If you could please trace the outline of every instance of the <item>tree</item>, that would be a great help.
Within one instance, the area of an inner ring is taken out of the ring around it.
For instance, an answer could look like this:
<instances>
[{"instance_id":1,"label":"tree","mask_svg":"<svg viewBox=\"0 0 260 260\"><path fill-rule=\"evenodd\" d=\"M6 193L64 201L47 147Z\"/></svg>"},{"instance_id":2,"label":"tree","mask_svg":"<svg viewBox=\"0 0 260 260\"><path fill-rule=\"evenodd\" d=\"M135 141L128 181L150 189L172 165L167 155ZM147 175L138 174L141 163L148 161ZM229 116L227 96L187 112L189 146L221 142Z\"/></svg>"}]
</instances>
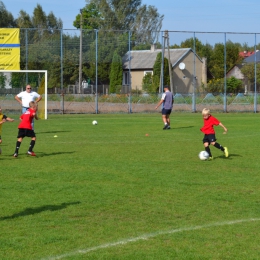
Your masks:
<instances>
[{"instance_id":1,"label":"tree","mask_svg":"<svg viewBox=\"0 0 260 260\"><path fill-rule=\"evenodd\" d=\"M226 83L227 85L227 92L234 93L238 93L242 88L242 81L238 79L233 76L229 78L228 78Z\"/></svg>"},{"instance_id":2,"label":"tree","mask_svg":"<svg viewBox=\"0 0 260 260\"><path fill-rule=\"evenodd\" d=\"M152 87L152 92L158 92L158 91L160 84L161 67L162 55L161 51L160 53L157 54L155 62L153 68L153 76L152 80L153 78Z\"/></svg>"},{"instance_id":3,"label":"tree","mask_svg":"<svg viewBox=\"0 0 260 260\"><path fill-rule=\"evenodd\" d=\"M255 82L255 64L253 63L247 63L249 64L245 64L241 69L242 74L243 73L245 77L248 81L248 84L251 84ZM256 83L259 84L260 84L260 64L258 63L256 67Z\"/></svg>"},{"instance_id":4,"label":"tree","mask_svg":"<svg viewBox=\"0 0 260 260\"><path fill-rule=\"evenodd\" d=\"M152 93L153 91L152 87L153 79L153 75L150 73L148 73L143 77L142 82L142 88L145 92Z\"/></svg>"},{"instance_id":5,"label":"tree","mask_svg":"<svg viewBox=\"0 0 260 260\"><path fill-rule=\"evenodd\" d=\"M152 92L156 92L159 90L161 73L161 69L162 53L160 53L162 52L158 53L153 67L153 79L152 88ZM164 85L170 85L169 67L168 59L166 58L164 58Z\"/></svg>"},{"instance_id":6,"label":"tree","mask_svg":"<svg viewBox=\"0 0 260 260\"><path fill-rule=\"evenodd\" d=\"M6 10L6 8L3 2L1 0L0 2L0 28L11 28L16 27L16 24L12 14Z\"/></svg>"},{"instance_id":7,"label":"tree","mask_svg":"<svg viewBox=\"0 0 260 260\"><path fill-rule=\"evenodd\" d=\"M196 48L195 50L196 54L200 57L204 57L204 46L200 40L199 42L199 39L195 37L195 48ZM181 42L180 47L183 48L189 48L194 49L194 38L190 38L188 39L184 40L186 41Z\"/></svg>"},{"instance_id":8,"label":"tree","mask_svg":"<svg viewBox=\"0 0 260 260\"><path fill-rule=\"evenodd\" d=\"M98 60L98 78L99 84L109 84L109 75L114 53L116 51L121 58L128 50L128 33L123 33L115 34L115 32L105 31L99 31L97 39L98 53L97 62ZM96 38L90 40L90 42L85 52L87 62L89 66L88 68L82 68L85 74L92 79L95 79L96 75Z\"/></svg>"},{"instance_id":9,"label":"tree","mask_svg":"<svg viewBox=\"0 0 260 260\"><path fill-rule=\"evenodd\" d=\"M221 79L217 78L219 79L214 79L210 80L207 84L206 91L212 93L222 93L224 90L224 80L222 77Z\"/></svg>"},{"instance_id":10,"label":"tree","mask_svg":"<svg viewBox=\"0 0 260 260\"><path fill-rule=\"evenodd\" d=\"M216 44L215 44L211 58L209 62L208 63L211 71L215 78L223 78L224 76L224 48L225 48L224 44L220 43ZM230 41L229 40L226 44L226 69L227 71L232 68L235 64L240 63L241 59L239 56L239 48L234 44Z\"/></svg>"},{"instance_id":11,"label":"tree","mask_svg":"<svg viewBox=\"0 0 260 260\"><path fill-rule=\"evenodd\" d=\"M17 26L20 28L33 28L33 26L30 16L25 11L21 10L19 13L19 15L17 19L16 20Z\"/></svg>"},{"instance_id":12,"label":"tree","mask_svg":"<svg viewBox=\"0 0 260 260\"><path fill-rule=\"evenodd\" d=\"M210 92L211 93L223 93L224 91L224 78L220 78L222 79L214 79L209 81L207 85L206 91ZM226 88L227 86L226 92L231 93L238 93L242 88L242 81L232 76L233 77L227 78L226 83Z\"/></svg>"},{"instance_id":13,"label":"tree","mask_svg":"<svg viewBox=\"0 0 260 260\"><path fill-rule=\"evenodd\" d=\"M142 43L134 46L133 47L132 49L135 50L149 50L151 48L151 44L149 43ZM153 44L156 46L157 49L163 48L162 47L161 43L157 42Z\"/></svg>"},{"instance_id":14,"label":"tree","mask_svg":"<svg viewBox=\"0 0 260 260\"><path fill-rule=\"evenodd\" d=\"M4 88L5 86L6 79L6 75L5 75L2 73L0 73L0 88Z\"/></svg>"},{"instance_id":15,"label":"tree","mask_svg":"<svg viewBox=\"0 0 260 260\"><path fill-rule=\"evenodd\" d=\"M135 21L131 27L133 28L133 32L135 40L135 44L137 45L141 43L147 43L152 44L158 41L159 35L162 25L162 23L164 16L159 14L157 8L153 7L155 6L150 6L144 5L139 8L136 16Z\"/></svg>"},{"instance_id":16,"label":"tree","mask_svg":"<svg viewBox=\"0 0 260 260\"><path fill-rule=\"evenodd\" d=\"M110 79L110 93L114 93L118 92L117 86L118 87L119 86L121 87L122 85L123 77L122 60L120 56L118 55L116 51L115 50L113 57L110 73L109 77Z\"/></svg>"},{"instance_id":17,"label":"tree","mask_svg":"<svg viewBox=\"0 0 260 260\"><path fill-rule=\"evenodd\" d=\"M129 30L134 23L138 10L138 9L141 5L141 0L91 0L91 2L95 4L100 13L102 17L99 22L99 29L108 30Z\"/></svg>"},{"instance_id":18,"label":"tree","mask_svg":"<svg viewBox=\"0 0 260 260\"><path fill-rule=\"evenodd\" d=\"M82 10L82 21L83 19L82 28L85 29L89 29L93 30L94 29L98 29L100 24L102 20L102 16L97 7L95 3L91 2L85 6ZM78 14L76 17L75 21L73 22L73 26L77 28L78 29L80 28L81 18L81 14Z\"/></svg>"},{"instance_id":19,"label":"tree","mask_svg":"<svg viewBox=\"0 0 260 260\"><path fill-rule=\"evenodd\" d=\"M42 5L37 4L36 8L34 9L33 14L32 21L33 27L41 30L42 29L46 29L48 28L47 21L46 13L43 10L41 6Z\"/></svg>"},{"instance_id":20,"label":"tree","mask_svg":"<svg viewBox=\"0 0 260 260\"><path fill-rule=\"evenodd\" d=\"M33 28L39 29L38 30L35 36L38 41L39 41L41 40L41 36L45 37L51 34L56 33L54 34L58 34L60 33L56 30L58 29L62 29L63 25L61 19L56 18L52 11L47 16L46 14L43 10L42 6L38 4L37 5L33 11L32 22Z\"/></svg>"},{"instance_id":21,"label":"tree","mask_svg":"<svg viewBox=\"0 0 260 260\"><path fill-rule=\"evenodd\" d=\"M52 13L54 12L50 12L47 17L47 25L49 32L53 32L54 30L61 29L63 28L63 24L61 19L56 18L54 14Z\"/></svg>"},{"instance_id":22,"label":"tree","mask_svg":"<svg viewBox=\"0 0 260 260\"><path fill-rule=\"evenodd\" d=\"M135 45L141 43L147 43L152 44L158 40L159 33L161 29L162 23L164 16L159 14L157 10L154 6L141 5L141 0L90 0L89 2L83 10L82 14L83 16L83 28L90 29L109 30L132 31L132 40ZM74 25L76 28L80 28L80 15L77 15Z\"/></svg>"}]
</instances>

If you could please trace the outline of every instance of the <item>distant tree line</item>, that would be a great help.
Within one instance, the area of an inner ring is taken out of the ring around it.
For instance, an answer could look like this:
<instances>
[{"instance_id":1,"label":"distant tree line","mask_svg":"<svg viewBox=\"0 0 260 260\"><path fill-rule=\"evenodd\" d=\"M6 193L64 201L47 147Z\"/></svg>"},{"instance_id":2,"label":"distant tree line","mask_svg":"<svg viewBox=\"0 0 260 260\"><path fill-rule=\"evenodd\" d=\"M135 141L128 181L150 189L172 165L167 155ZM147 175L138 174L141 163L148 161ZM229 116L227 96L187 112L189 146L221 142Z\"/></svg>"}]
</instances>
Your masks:
<instances>
[{"instance_id":1,"label":"distant tree line","mask_svg":"<svg viewBox=\"0 0 260 260\"><path fill-rule=\"evenodd\" d=\"M148 5L142 5L141 0L120 0L116 1L106 0L89 0L85 6L81 9L81 13L76 16L72 26L79 30L82 18L83 39L84 37L82 56L83 63L82 78L90 82L95 82L96 68L96 44L98 44L98 84L111 84L111 90L115 92L122 79L122 57L129 49L129 30L130 32L130 46L132 50L145 50L150 49L151 44L156 44L160 49L159 36L164 16L159 14L156 7ZM37 4L31 16L22 9L16 19L6 8L4 3L0 0L0 28L22 28L20 37L22 44L29 38L30 42L26 50L25 43L21 45L21 69L40 70L48 70L48 87L61 87L61 53L60 46L63 23L61 19L56 17L53 12L46 14L41 5ZM63 49L63 58L62 63L63 85L75 84L78 80L79 68L79 35L64 34L62 35ZM215 83L223 81L224 73L224 44L218 42L213 46L209 44L203 44L199 39L195 38L196 53L200 57L207 57L208 70L213 74ZM239 51L255 49L246 45L229 41L226 44L226 65L227 71L235 65L241 63L242 59L239 55ZM145 91L157 91L160 79L160 67L161 57L158 56L154 65L154 75L146 75L143 81L143 87ZM194 39L190 38L177 45L173 45L169 48L194 48ZM20 87L21 78L18 74L12 78L12 87ZM169 84L168 62L165 58L164 65L165 70L164 75L165 82ZM249 65L242 71L248 78L253 79L252 71ZM241 81L231 80L231 89L241 88ZM40 83L40 79L29 74L29 81L36 85ZM214 90L217 85L213 83L208 85ZM96 30L98 30L98 38L96 39ZM3 77L0 81L2 87Z\"/></svg>"}]
</instances>

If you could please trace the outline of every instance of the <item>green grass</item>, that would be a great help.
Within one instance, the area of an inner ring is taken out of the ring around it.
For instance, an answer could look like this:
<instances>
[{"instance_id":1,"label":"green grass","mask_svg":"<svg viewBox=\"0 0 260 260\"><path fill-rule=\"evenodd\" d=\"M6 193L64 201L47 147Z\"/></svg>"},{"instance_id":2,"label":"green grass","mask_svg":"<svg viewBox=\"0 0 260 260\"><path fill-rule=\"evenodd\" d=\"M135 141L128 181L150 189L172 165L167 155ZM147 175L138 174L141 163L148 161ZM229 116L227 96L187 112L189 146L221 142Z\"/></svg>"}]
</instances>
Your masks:
<instances>
[{"instance_id":1,"label":"green grass","mask_svg":"<svg viewBox=\"0 0 260 260\"><path fill-rule=\"evenodd\" d=\"M202 140L203 136L199 130L202 125L201 113L172 113L172 129L163 131L160 113L157 114L81 115L50 115L48 120L36 121L37 142L35 148L36 158L28 157L26 153L30 140L26 137L21 146L18 159L12 157L15 147L18 121L3 124L0 182L1 195L0 200L0 259L6 260L55 259L75 260L84 259L128 260L217 259L260 259L260 237L259 233L260 215L260 165L259 154L260 133L258 128L259 114L227 113L213 113L228 129L228 134L223 136L221 127L216 127L218 142L229 148L230 158L225 158L220 150L212 147L213 161L199 161L198 154L203 148ZM94 126L90 123L95 119L99 124Z\"/></svg>"}]
</instances>

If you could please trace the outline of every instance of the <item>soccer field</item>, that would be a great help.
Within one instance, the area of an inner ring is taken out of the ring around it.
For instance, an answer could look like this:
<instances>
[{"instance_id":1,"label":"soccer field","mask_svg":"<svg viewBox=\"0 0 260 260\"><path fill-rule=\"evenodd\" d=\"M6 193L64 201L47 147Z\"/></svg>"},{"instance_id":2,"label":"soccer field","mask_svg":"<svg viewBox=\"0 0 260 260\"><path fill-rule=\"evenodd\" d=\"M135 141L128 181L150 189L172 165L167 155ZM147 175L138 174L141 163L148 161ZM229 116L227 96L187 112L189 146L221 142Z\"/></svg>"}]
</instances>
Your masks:
<instances>
[{"instance_id":1,"label":"soccer field","mask_svg":"<svg viewBox=\"0 0 260 260\"><path fill-rule=\"evenodd\" d=\"M172 113L171 118L171 130L162 130L163 126L160 113L147 114L50 115L48 120L35 121L35 131L38 136L34 150L37 157L28 157L26 153L31 139L25 138L21 146L18 158L12 158L16 142L18 120L3 125L0 161L1 165L0 228L0 259L9 260L52 260L56 259L73 260L85 259L90 260L123 260L222 259L260 259L260 237L258 229L260 224L260 165L259 154L260 132L258 128L259 114L247 113L213 113L228 129L228 134L224 135L222 127L215 127L217 139L220 144L229 148L229 158L225 158L221 150L211 147L214 161L199 161L198 154L203 149L201 128L203 121L200 113ZM92 125L92 120L98 120L98 125Z\"/></svg>"}]
</instances>

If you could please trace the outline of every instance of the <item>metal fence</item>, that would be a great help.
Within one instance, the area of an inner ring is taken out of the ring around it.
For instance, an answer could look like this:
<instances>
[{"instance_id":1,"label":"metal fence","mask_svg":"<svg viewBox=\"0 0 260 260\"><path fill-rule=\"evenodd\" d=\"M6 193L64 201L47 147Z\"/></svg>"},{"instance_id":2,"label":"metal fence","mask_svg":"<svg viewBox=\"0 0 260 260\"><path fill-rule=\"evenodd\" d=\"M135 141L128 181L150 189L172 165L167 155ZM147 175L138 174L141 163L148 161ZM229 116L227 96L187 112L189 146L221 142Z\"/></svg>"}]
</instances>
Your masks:
<instances>
[{"instance_id":1,"label":"metal fence","mask_svg":"<svg viewBox=\"0 0 260 260\"><path fill-rule=\"evenodd\" d=\"M68 93L64 94L60 93L48 94L47 110L49 114L74 114L78 113L82 114L115 113L158 113L159 111L154 109L157 103L158 103L162 95L157 93L151 94L111 94L107 95L93 94L72 94ZM203 93L197 94L195 98L196 106L196 110L194 111L194 98L192 94L178 94L177 92L174 96L173 112L178 112L183 111L188 112L200 112L205 107L209 107L211 111L224 112L253 112L255 109L255 103L260 103L260 96L258 93L256 102L255 99L255 94L250 94L246 95L239 93L236 95L229 94L226 99L227 103L225 106L225 101L223 93ZM0 95L0 104L4 113L20 114L21 110L20 104L14 99L15 93L11 94L4 94ZM43 96L44 101L45 96Z\"/></svg>"},{"instance_id":2,"label":"metal fence","mask_svg":"<svg viewBox=\"0 0 260 260\"><path fill-rule=\"evenodd\" d=\"M52 30L21 29L20 37L21 49L21 69L32 70L48 70L48 105L49 113L82 113L137 112L149 112L154 111L154 105L159 99L163 81L163 76L158 93L154 94L142 92L142 85L134 85L131 81L131 51L138 48L138 44L131 37L131 31L113 31L104 32L96 30ZM172 47L177 46L188 40L193 39L192 51L195 59L189 64L190 72L183 80L189 81L191 85L187 93L176 85L174 109L196 112L206 105L220 111L246 111L257 112L259 100L259 86L257 82L257 49L260 44L257 33L208 32L198 32L168 31L167 39ZM243 46L253 48L254 66L254 79L243 83L243 90L238 93L228 93L226 83L229 65L227 61L227 46L229 42L237 43ZM223 92L217 94L205 91L205 86L200 82L196 81L198 65L196 58L201 51L198 41L205 46L210 45L220 44L224 47L219 55L223 56L221 63L217 64L223 72ZM128 70L130 80L118 88L117 94L111 94L108 78L114 52L118 53L121 58L129 51ZM6 108L16 107L10 97L23 88L26 83L31 83L36 91L40 81L28 82L28 75L15 90L13 88L8 90L1 89L1 104L10 103ZM167 56L167 49L165 32L157 32L163 55ZM80 63L82 63L82 74L80 77ZM82 80L82 84L78 83Z\"/></svg>"}]
</instances>

